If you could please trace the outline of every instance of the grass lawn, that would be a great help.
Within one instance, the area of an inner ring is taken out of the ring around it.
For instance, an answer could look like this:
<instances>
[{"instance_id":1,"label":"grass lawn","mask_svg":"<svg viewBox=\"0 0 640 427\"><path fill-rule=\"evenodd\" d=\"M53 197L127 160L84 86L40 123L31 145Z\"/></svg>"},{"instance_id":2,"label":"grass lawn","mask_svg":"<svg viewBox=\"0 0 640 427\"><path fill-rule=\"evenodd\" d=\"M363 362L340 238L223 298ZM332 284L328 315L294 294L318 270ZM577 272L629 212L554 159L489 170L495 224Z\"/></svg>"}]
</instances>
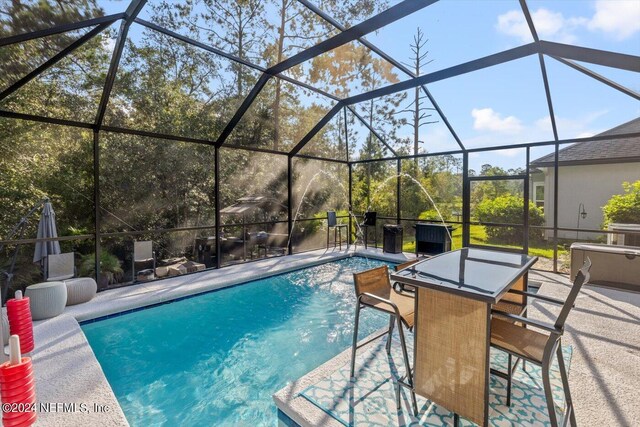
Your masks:
<instances>
[{"instance_id":1,"label":"grass lawn","mask_svg":"<svg viewBox=\"0 0 640 427\"><path fill-rule=\"evenodd\" d=\"M470 242L477 245L487 245L515 249L523 249L515 245L496 244L488 242L484 226L478 225L471 225L470 230ZM530 243L529 252L530 255L553 259L553 246L552 242L543 242ZM458 249L462 247L462 225L457 225L452 234L452 249ZM408 252L415 252L415 238L413 235L405 236L403 246L403 251ZM558 251L559 255L567 253L567 249L559 244Z\"/></svg>"}]
</instances>

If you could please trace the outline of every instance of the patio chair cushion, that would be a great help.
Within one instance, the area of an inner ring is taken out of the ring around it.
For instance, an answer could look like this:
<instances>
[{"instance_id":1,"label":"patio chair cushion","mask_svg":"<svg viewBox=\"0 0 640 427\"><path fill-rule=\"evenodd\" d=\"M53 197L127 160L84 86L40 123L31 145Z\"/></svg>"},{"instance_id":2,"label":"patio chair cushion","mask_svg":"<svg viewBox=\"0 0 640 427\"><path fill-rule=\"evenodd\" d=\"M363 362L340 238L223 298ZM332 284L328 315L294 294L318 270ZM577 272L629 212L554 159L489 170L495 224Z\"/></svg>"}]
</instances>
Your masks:
<instances>
[{"instance_id":1,"label":"patio chair cushion","mask_svg":"<svg viewBox=\"0 0 640 427\"><path fill-rule=\"evenodd\" d=\"M65 281L67 289L67 298L66 305L69 306L78 304L90 301L96 294L97 290L97 283L93 278L87 277L82 277L66 280Z\"/></svg>"},{"instance_id":2,"label":"patio chair cushion","mask_svg":"<svg viewBox=\"0 0 640 427\"><path fill-rule=\"evenodd\" d=\"M401 317L407 327L412 328L414 324L415 298L398 293L392 290L387 295L378 295L382 298L391 300L398 308ZM361 302L375 307L386 312L393 313L393 309L387 304L364 296Z\"/></svg>"},{"instance_id":3,"label":"patio chair cushion","mask_svg":"<svg viewBox=\"0 0 640 427\"><path fill-rule=\"evenodd\" d=\"M494 318L491 322L491 345L504 349L517 355L521 355L542 364L544 349L548 340L549 336L528 328L522 327L510 322Z\"/></svg>"},{"instance_id":4,"label":"patio chair cushion","mask_svg":"<svg viewBox=\"0 0 640 427\"><path fill-rule=\"evenodd\" d=\"M63 312L67 301L67 287L64 282L59 281L55 282L46 282L33 285L27 287L24 295L30 298L30 306L33 320L41 320L55 317Z\"/></svg>"}]
</instances>

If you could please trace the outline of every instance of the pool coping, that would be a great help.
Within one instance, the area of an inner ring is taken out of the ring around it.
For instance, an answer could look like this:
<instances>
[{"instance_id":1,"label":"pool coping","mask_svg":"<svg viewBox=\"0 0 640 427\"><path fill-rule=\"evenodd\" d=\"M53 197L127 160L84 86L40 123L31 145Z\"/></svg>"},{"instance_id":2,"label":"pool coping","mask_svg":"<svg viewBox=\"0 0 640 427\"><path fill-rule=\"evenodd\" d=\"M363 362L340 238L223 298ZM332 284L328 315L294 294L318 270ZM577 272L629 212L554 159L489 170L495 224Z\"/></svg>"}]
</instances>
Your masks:
<instances>
[{"instance_id":1,"label":"pool coping","mask_svg":"<svg viewBox=\"0 0 640 427\"><path fill-rule=\"evenodd\" d=\"M89 302L65 308L64 313L73 317L82 324L102 320L111 316L124 314L128 312L170 302L189 297L301 269L353 256L369 257L383 261L400 262L415 258L415 254L402 253L398 254L384 253L380 250L359 248L356 250L352 247L347 249L320 250L285 256L277 257L195 273L184 276L177 276L165 279L142 283L100 292Z\"/></svg>"},{"instance_id":2,"label":"pool coping","mask_svg":"<svg viewBox=\"0 0 640 427\"><path fill-rule=\"evenodd\" d=\"M185 298L234 286L288 272L354 256L362 256L384 261L401 262L415 258L414 254L394 254L384 253L380 250L349 247L343 250L321 250L268 259L211 270L99 292L90 302L64 308L64 314L51 319L34 322L34 331L36 339L36 348L33 352L34 371L36 380L38 402L101 404L113 409L107 414L92 411L86 412L80 411L45 413L39 414L38 425L47 426L83 426L90 425L125 426L129 425L116 397L96 357L81 328L81 324L93 322Z\"/></svg>"}]
</instances>

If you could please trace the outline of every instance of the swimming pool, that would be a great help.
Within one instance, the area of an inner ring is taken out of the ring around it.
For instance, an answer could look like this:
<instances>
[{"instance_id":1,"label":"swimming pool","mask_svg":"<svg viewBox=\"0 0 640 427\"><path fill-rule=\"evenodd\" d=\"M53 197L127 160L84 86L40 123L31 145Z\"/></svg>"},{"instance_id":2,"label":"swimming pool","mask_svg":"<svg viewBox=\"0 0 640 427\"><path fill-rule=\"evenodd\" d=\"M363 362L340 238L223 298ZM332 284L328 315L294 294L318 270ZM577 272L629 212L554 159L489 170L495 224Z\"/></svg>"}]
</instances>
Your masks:
<instances>
[{"instance_id":1,"label":"swimming pool","mask_svg":"<svg viewBox=\"0 0 640 427\"><path fill-rule=\"evenodd\" d=\"M320 265L177 301L86 324L82 328L131 426L168 425L276 425L276 408L270 396L289 382L297 379L350 346L352 337L355 302L352 273L383 265L381 261L353 257ZM363 337L386 325L389 318L372 310L362 311L359 336Z\"/></svg>"}]
</instances>

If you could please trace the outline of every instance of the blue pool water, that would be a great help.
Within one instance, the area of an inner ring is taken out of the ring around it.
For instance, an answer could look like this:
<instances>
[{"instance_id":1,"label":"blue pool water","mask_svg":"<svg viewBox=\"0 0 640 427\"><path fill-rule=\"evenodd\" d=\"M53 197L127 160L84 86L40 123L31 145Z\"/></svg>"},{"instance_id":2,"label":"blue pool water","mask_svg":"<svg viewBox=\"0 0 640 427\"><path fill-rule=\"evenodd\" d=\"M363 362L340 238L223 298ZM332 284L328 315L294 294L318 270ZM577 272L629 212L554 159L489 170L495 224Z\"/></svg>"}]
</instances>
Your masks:
<instances>
[{"instance_id":1,"label":"blue pool water","mask_svg":"<svg viewBox=\"0 0 640 427\"><path fill-rule=\"evenodd\" d=\"M380 261L354 257L280 275L83 325L83 330L105 373L131 426L273 425L277 424L276 409L271 397L274 392L318 366L350 346L352 337L355 302L352 273L383 265ZM388 318L372 310L362 312L360 338L386 325Z\"/></svg>"}]
</instances>

